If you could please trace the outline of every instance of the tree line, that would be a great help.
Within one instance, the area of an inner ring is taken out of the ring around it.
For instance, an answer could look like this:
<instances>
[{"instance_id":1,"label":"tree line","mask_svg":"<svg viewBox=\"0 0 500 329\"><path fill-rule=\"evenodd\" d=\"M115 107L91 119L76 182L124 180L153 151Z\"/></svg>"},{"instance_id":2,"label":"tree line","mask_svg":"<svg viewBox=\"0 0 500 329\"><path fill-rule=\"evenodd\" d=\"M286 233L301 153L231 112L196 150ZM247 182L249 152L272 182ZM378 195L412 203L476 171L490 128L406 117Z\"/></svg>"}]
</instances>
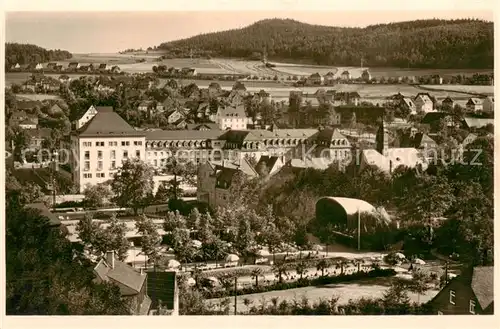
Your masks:
<instances>
[{"instance_id":1,"label":"tree line","mask_svg":"<svg viewBox=\"0 0 500 329\"><path fill-rule=\"evenodd\" d=\"M199 56L237 57L241 58L255 56L255 52L260 52L269 59L309 62L311 58L315 64L332 65L359 66L362 59L365 66L373 67L454 68L493 68L493 22L469 19L457 20L424 20L369 26L365 28L346 28L312 25L289 19L270 19L257 22L245 28L213 33L203 34L189 38L161 44L158 48L165 50L177 56L187 55L191 50Z\"/></svg>"},{"instance_id":2,"label":"tree line","mask_svg":"<svg viewBox=\"0 0 500 329\"><path fill-rule=\"evenodd\" d=\"M72 58L72 54L65 50L55 49L57 50L48 50L44 48L31 44L7 43L5 45L5 52L6 68L10 68L12 65L21 64L34 64L43 63L51 61L58 61Z\"/></svg>"}]
</instances>

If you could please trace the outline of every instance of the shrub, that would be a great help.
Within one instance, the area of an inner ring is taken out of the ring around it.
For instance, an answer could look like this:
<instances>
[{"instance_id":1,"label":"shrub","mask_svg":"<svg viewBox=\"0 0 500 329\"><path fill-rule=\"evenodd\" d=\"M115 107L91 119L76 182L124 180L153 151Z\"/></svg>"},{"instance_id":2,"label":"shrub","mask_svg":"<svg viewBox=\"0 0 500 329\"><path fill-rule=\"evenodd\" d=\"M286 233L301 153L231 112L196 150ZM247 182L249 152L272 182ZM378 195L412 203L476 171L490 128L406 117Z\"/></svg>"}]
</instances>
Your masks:
<instances>
[{"instance_id":1,"label":"shrub","mask_svg":"<svg viewBox=\"0 0 500 329\"><path fill-rule=\"evenodd\" d=\"M214 277L220 279L218 278L224 277L228 275L232 275L240 277L241 276L252 276L252 271L256 268L250 267L242 267L240 268L230 268L218 270L213 270L203 271L202 274L203 277ZM271 272L271 268L267 266L265 267L260 267L263 268L263 273L269 273Z\"/></svg>"}]
</instances>

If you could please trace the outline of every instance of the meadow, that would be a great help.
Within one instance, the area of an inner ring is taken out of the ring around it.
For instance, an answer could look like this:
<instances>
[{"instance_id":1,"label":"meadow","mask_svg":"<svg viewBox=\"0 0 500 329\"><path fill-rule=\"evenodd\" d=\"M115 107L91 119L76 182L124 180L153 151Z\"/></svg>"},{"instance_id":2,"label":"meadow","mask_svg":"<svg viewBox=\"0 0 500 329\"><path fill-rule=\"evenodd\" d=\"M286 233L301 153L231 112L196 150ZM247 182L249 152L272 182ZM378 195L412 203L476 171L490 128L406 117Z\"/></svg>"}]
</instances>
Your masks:
<instances>
[{"instance_id":1,"label":"meadow","mask_svg":"<svg viewBox=\"0 0 500 329\"><path fill-rule=\"evenodd\" d=\"M466 93L478 94L493 95L494 93L494 86L471 85L422 85L421 87L428 89L434 90L438 89L445 90L451 90Z\"/></svg>"}]
</instances>

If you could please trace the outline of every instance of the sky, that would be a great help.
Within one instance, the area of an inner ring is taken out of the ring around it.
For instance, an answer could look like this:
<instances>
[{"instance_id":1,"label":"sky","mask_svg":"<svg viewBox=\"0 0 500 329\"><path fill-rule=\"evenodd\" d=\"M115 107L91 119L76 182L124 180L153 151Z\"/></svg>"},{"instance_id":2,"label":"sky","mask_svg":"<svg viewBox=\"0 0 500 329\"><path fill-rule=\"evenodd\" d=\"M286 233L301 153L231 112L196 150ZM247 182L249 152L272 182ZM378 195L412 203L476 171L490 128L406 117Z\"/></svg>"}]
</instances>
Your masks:
<instances>
[{"instance_id":1,"label":"sky","mask_svg":"<svg viewBox=\"0 0 500 329\"><path fill-rule=\"evenodd\" d=\"M494 21L493 11L462 11L458 10L396 11L363 12L359 11L216 11L201 11L125 12L9 12L5 14L7 42L30 43L49 49L63 49L75 53L113 53L130 48L138 49L158 45L163 42L189 37L199 34L245 27L259 20L270 18L290 18L307 23L332 26L341 26L362 27L374 24L433 18L451 19L462 18L476 18Z\"/></svg>"}]
</instances>

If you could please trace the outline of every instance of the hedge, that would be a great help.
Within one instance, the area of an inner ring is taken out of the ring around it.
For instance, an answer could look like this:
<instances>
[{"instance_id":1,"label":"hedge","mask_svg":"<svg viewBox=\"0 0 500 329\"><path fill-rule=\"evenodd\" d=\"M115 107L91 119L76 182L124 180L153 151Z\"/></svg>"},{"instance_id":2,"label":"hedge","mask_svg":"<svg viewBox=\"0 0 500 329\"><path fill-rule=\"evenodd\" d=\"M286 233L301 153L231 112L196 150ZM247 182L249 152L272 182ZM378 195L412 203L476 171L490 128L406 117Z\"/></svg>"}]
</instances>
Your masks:
<instances>
[{"instance_id":1,"label":"hedge","mask_svg":"<svg viewBox=\"0 0 500 329\"><path fill-rule=\"evenodd\" d=\"M271 267L269 266L263 267L265 266L261 266L257 267L250 267L230 268L218 270L211 270L203 271L201 275L201 277L205 277L206 278L211 277L220 278L228 275L241 277L239 276L251 276L253 271L257 268L261 268L263 272L262 271L263 274L272 272L271 271Z\"/></svg>"},{"instance_id":2,"label":"hedge","mask_svg":"<svg viewBox=\"0 0 500 329\"><path fill-rule=\"evenodd\" d=\"M273 291L285 290L304 287L346 282L354 281L366 278L385 277L395 276L396 272L392 269L375 269L369 272L364 272L362 271L347 275L344 274L332 276L327 276L309 279L310 278L305 278L292 282L277 283L270 285L263 285L256 287L245 287L236 291L236 296ZM203 292L204 297L207 299L230 297L235 295L234 291L219 290L217 291L207 291Z\"/></svg>"}]
</instances>

